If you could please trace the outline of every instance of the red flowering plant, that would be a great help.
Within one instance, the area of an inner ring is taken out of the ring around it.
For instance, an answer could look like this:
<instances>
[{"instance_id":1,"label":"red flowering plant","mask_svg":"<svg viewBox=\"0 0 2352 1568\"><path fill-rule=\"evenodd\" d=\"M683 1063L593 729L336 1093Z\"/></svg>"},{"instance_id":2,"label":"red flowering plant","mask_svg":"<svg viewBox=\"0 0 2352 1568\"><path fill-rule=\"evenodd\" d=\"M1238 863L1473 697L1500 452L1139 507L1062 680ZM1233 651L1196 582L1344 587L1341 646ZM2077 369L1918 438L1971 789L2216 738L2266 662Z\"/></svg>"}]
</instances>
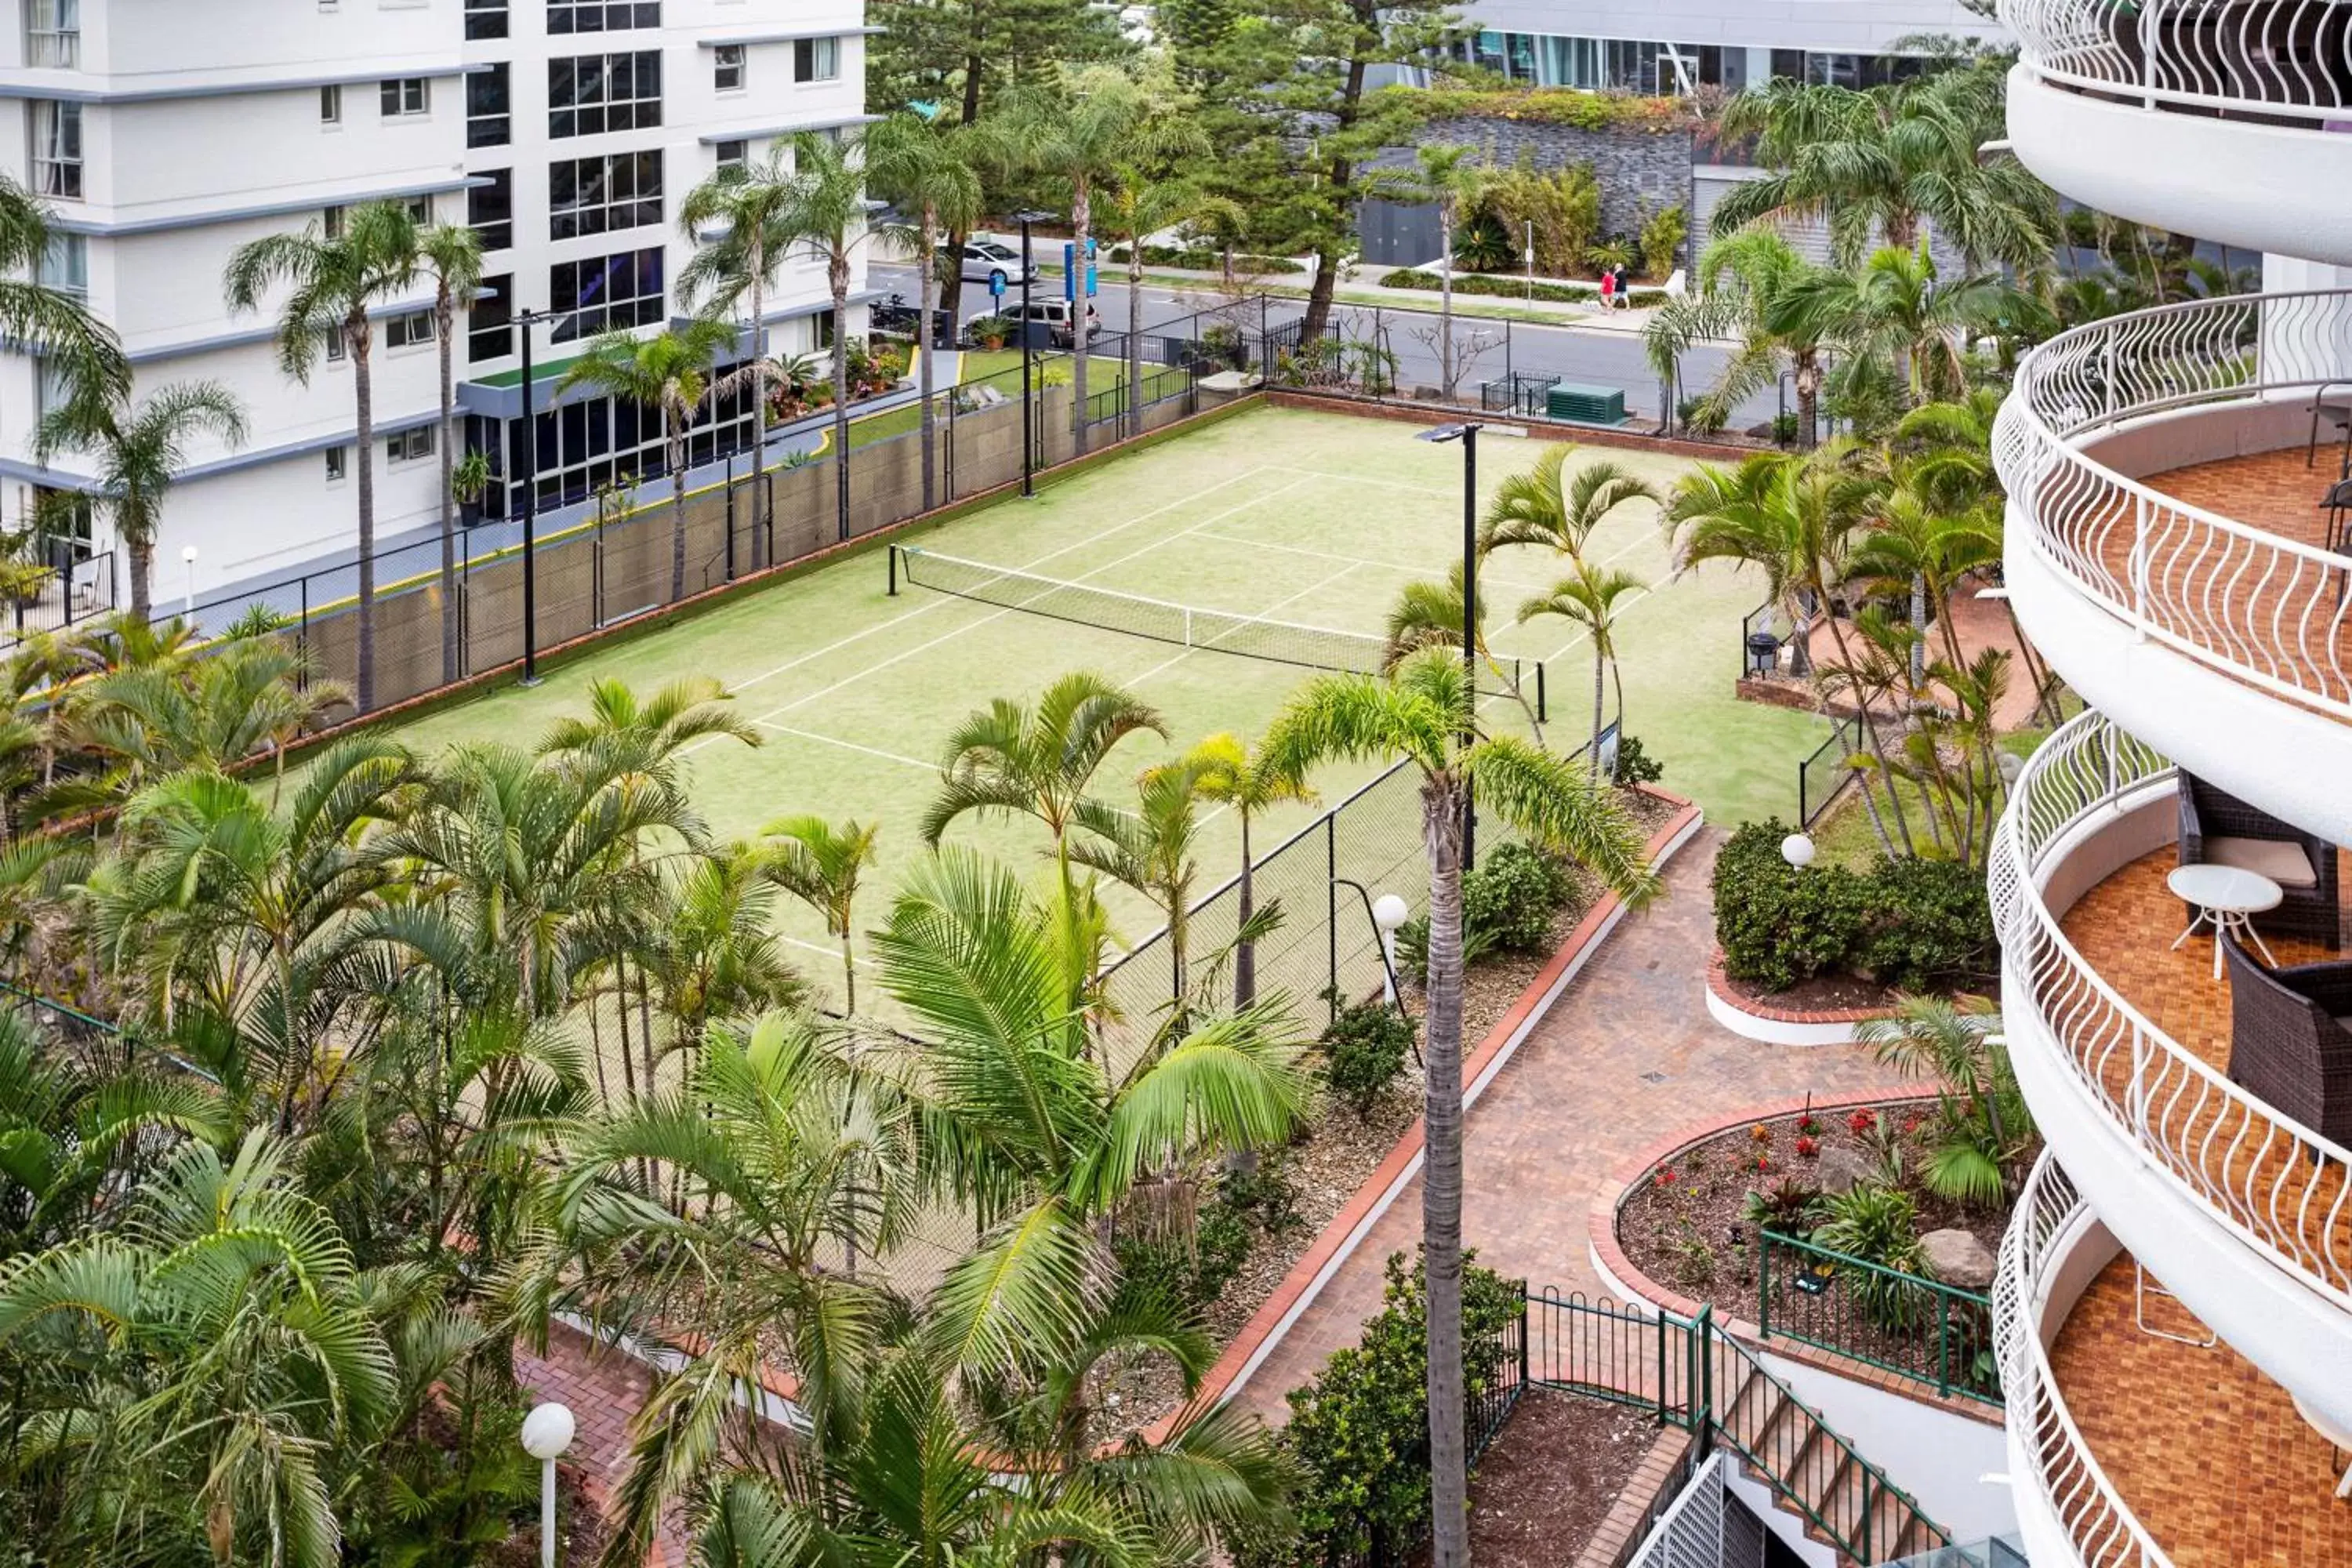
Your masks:
<instances>
[{"instance_id":1,"label":"red flowering plant","mask_svg":"<svg viewBox=\"0 0 2352 1568\"><path fill-rule=\"evenodd\" d=\"M1754 1158L1754 1169L1760 1173L1770 1172L1773 1168L1769 1156L1766 1153L1759 1152Z\"/></svg>"},{"instance_id":2,"label":"red flowering plant","mask_svg":"<svg viewBox=\"0 0 2352 1568\"><path fill-rule=\"evenodd\" d=\"M1816 1158L1820 1154L1821 1145L1817 1138L1807 1135L1801 1135L1796 1140L1795 1148L1797 1152L1801 1158L1811 1159Z\"/></svg>"},{"instance_id":3,"label":"red flowering plant","mask_svg":"<svg viewBox=\"0 0 2352 1568\"><path fill-rule=\"evenodd\" d=\"M1670 1166L1661 1168L1654 1173L1654 1184L1661 1189L1672 1189L1676 1180L1676 1173Z\"/></svg>"},{"instance_id":4,"label":"red flowering plant","mask_svg":"<svg viewBox=\"0 0 2352 1568\"><path fill-rule=\"evenodd\" d=\"M1866 1107L1855 1110L1846 1120L1849 1127L1856 1137L1866 1136L1876 1127L1878 1121L1877 1112Z\"/></svg>"}]
</instances>

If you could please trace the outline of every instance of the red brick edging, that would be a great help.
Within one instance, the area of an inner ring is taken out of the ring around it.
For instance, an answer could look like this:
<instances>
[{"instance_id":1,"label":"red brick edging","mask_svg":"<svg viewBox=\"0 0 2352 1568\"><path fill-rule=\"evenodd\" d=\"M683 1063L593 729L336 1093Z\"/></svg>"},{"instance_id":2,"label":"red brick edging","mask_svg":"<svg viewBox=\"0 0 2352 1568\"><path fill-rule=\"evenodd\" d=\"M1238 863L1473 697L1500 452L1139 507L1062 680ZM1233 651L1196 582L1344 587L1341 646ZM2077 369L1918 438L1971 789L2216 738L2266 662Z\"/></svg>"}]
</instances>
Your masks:
<instances>
[{"instance_id":1,"label":"red brick edging","mask_svg":"<svg viewBox=\"0 0 2352 1568\"><path fill-rule=\"evenodd\" d=\"M1860 1107L1937 1100L1941 1091L1934 1086L1917 1086L1821 1103L1797 1097L1759 1103L1696 1128L1685 1128L1657 1140L1624 1162L1595 1191L1588 1205L1589 1246L1601 1273L1648 1305L1686 1319L1695 1316L1705 1304L1651 1279L1629 1260L1617 1241L1616 1222L1624 1201L1651 1171L1692 1147L1736 1129L1807 1111L1825 1116ZM1935 1408L1996 1426L2004 1424L2001 1410L1980 1403L1939 1395L1916 1379L1780 1336L1766 1340L1757 1323L1718 1313L1715 1321L1737 1337L1776 1354Z\"/></svg>"},{"instance_id":2,"label":"red brick edging","mask_svg":"<svg viewBox=\"0 0 2352 1568\"><path fill-rule=\"evenodd\" d=\"M1205 1408L1232 1396L1369 1232L1371 1221L1391 1202L1417 1168L1423 1151L1424 1123L1417 1118L1344 1206L1327 1225L1213 1364L1194 1397L1192 1407ZM1571 971L1580 965L1623 912L1622 900L1609 892L1593 904L1555 953L1463 1063L1465 1111L1498 1070L1520 1037ZM1704 819L1699 807L1683 797L1644 784L1635 787L1678 808L1645 846L1645 856L1654 869L1684 843ZM1146 1442L1161 1442L1184 1412L1180 1410L1150 1425L1142 1435Z\"/></svg>"},{"instance_id":3,"label":"red brick edging","mask_svg":"<svg viewBox=\"0 0 2352 1568\"><path fill-rule=\"evenodd\" d=\"M1779 1006L1746 996L1734 988L1727 975L1724 952L1719 946L1714 950L1707 971L1707 987L1719 1000L1735 1011L1763 1020L1794 1024L1852 1024L1894 1016L1892 1009L1885 1006L1817 1009L1804 1009Z\"/></svg>"}]
</instances>

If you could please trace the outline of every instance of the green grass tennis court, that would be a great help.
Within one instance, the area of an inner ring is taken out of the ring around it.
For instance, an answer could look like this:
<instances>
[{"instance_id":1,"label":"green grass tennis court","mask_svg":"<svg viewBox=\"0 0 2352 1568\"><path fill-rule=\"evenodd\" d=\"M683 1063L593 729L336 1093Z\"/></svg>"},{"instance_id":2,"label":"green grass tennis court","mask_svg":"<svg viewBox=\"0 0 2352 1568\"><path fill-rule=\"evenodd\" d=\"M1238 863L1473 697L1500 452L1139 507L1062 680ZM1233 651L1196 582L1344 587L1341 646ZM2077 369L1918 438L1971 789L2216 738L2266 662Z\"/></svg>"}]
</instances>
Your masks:
<instances>
[{"instance_id":1,"label":"green grass tennis court","mask_svg":"<svg viewBox=\"0 0 2352 1568\"><path fill-rule=\"evenodd\" d=\"M764 742L709 742L688 759L697 805L717 836L751 836L777 816L803 811L884 824L860 925L879 920L897 872L922 850L916 825L939 784L939 747L951 724L997 695L1027 700L1061 672L1087 668L1129 686L1166 715L1169 742L1139 736L1116 752L1104 788L1220 729L1256 738L1306 669L1189 647L914 588L887 597L885 552L866 552L563 664L534 689L509 687L404 725L400 738L427 754L467 741L532 744L558 714L579 710L591 679L614 676L646 692L683 676L711 675L726 684ZM1183 434L909 538L919 548L1169 602L1372 634L1402 584L1443 574L1460 548L1461 448L1414 440L1412 426L1332 414L1264 407ZM1794 767L1827 730L1811 715L1736 702L1730 694L1740 619L1761 590L1717 568L1675 579L1653 508L1635 503L1612 515L1590 552L1653 584L1621 624L1627 729L1666 765L1666 784L1697 798L1718 823L1792 811ZM1552 745L1571 750L1589 729L1591 662L1582 636L1558 619L1512 626L1509 613L1557 574L1547 554L1514 548L1488 563L1489 639L1497 657L1548 661ZM970 821L955 836L1003 855L1033 860L1046 840L1029 822ZM1489 436L1479 450L1481 490L1536 460L1538 443ZM1687 467L1664 456L1592 448L1580 461L1614 460L1663 488ZM1223 819L1208 823L1202 890L1229 875L1238 836ZM1114 897L1127 942L1147 935L1156 923L1139 899ZM784 916L792 940L834 952L813 917L794 908ZM1333 801L1376 770L1367 765L1315 781ZM1261 849L1312 814L1298 806L1261 827ZM1512 703L1496 699L1485 710L1497 728L1525 724ZM809 976L824 983L828 965L806 953Z\"/></svg>"}]
</instances>

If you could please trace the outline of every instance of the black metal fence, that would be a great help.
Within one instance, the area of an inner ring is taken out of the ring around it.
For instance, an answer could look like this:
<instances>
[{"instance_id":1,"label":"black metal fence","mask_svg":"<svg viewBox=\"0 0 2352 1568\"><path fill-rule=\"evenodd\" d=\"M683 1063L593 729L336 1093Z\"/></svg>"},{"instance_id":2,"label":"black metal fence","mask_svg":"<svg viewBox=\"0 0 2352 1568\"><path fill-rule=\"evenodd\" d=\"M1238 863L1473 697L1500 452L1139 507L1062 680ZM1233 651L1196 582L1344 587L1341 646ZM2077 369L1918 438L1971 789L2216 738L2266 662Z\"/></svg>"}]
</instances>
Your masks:
<instances>
[{"instance_id":1,"label":"black metal fence","mask_svg":"<svg viewBox=\"0 0 2352 1568\"><path fill-rule=\"evenodd\" d=\"M1863 744L1859 722L1853 718L1835 720L1831 734L1798 765L1797 784L1799 825L1809 830L1846 790L1855 785L1862 775L1847 764Z\"/></svg>"},{"instance_id":2,"label":"black metal fence","mask_svg":"<svg viewBox=\"0 0 2352 1568\"><path fill-rule=\"evenodd\" d=\"M1807 1240L1766 1230L1760 1233L1757 1322L1762 1338L1790 1338L1894 1372L1933 1387L1940 1394L1997 1405L2004 1403L1991 1337L1991 1304L1989 1297L1815 1246Z\"/></svg>"}]
</instances>

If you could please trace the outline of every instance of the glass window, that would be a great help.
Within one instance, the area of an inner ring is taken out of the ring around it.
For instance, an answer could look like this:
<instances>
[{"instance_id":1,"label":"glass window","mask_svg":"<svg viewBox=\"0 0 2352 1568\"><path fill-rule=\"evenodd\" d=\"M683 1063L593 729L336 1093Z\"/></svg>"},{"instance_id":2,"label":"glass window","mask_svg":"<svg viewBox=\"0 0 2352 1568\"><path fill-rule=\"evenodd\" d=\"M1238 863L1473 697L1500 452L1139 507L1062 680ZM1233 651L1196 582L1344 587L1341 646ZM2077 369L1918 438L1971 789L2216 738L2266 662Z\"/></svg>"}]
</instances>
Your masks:
<instances>
[{"instance_id":1,"label":"glass window","mask_svg":"<svg viewBox=\"0 0 2352 1568\"><path fill-rule=\"evenodd\" d=\"M436 322L432 310L417 310L391 317L384 324L384 338L388 349L401 349L431 343L436 336Z\"/></svg>"},{"instance_id":2,"label":"glass window","mask_svg":"<svg viewBox=\"0 0 2352 1568\"><path fill-rule=\"evenodd\" d=\"M720 45L714 49L714 88L718 92L741 91L745 85L746 47L741 45Z\"/></svg>"},{"instance_id":3,"label":"glass window","mask_svg":"<svg viewBox=\"0 0 2352 1568\"><path fill-rule=\"evenodd\" d=\"M481 290L468 307L468 363L480 363L507 358L516 353L511 327L514 276L505 274L482 279Z\"/></svg>"},{"instance_id":4,"label":"glass window","mask_svg":"<svg viewBox=\"0 0 2352 1568\"><path fill-rule=\"evenodd\" d=\"M380 84L381 114L387 119L424 117L429 113L429 83L425 78L388 79Z\"/></svg>"},{"instance_id":5,"label":"glass window","mask_svg":"<svg viewBox=\"0 0 2352 1568\"><path fill-rule=\"evenodd\" d=\"M324 237L331 241L340 239L344 232L346 209L342 205L326 206L321 213L321 230Z\"/></svg>"},{"instance_id":6,"label":"glass window","mask_svg":"<svg viewBox=\"0 0 2352 1568\"><path fill-rule=\"evenodd\" d=\"M1807 75L1806 54L1801 49L1775 48L1770 51L1769 68L1772 78L1786 79L1804 79Z\"/></svg>"},{"instance_id":7,"label":"glass window","mask_svg":"<svg viewBox=\"0 0 2352 1568\"><path fill-rule=\"evenodd\" d=\"M550 0L547 9L547 31L552 35L561 35L658 28L661 25L661 9L658 0Z\"/></svg>"},{"instance_id":8,"label":"glass window","mask_svg":"<svg viewBox=\"0 0 2352 1568\"><path fill-rule=\"evenodd\" d=\"M348 344L343 331L340 326L326 330L324 333L324 355L329 362L341 362L348 356Z\"/></svg>"},{"instance_id":9,"label":"glass window","mask_svg":"<svg viewBox=\"0 0 2352 1568\"><path fill-rule=\"evenodd\" d=\"M549 62L550 136L559 138L661 125L661 56L657 50L631 53L553 59Z\"/></svg>"},{"instance_id":10,"label":"glass window","mask_svg":"<svg viewBox=\"0 0 2352 1568\"><path fill-rule=\"evenodd\" d=\"M320 88L320 116L321 123L327 125L339 125L342 119L342 89L339 84L327 84Z\"/></svg>"},{"instance_id":11,"label":"glass window","mask_svg":"<svg viewBox=\"0 0 2352 1568\"><path fill-rule=\"evenodd\" d=\"M660 224L663 215L663 153L656 150L555 162L550 165L550 237L559 241Z\"/></svg>"},{"instance_id":12,"label":"glass window","mask_svg":"<svg viewBox=\"0 0 2352 1568\"><path fill-rule=\"evenodd\" d=\"M478 173L475 177L486 183L470 187L467 196L467 223L475 229L485 251L504 250L512 246L512 172L509 168Z\"/></svg>"},{"instance_id":13,"label":"glass window","mask_svg":"<svg viewBox=\"0 0 2352 1568\"><path fill-rule=\"evenodd\" d=\"M36 100L28 106L31 141L31 184L36 195L79 199L83 194L82 106L77 102Z\"/></svg>"},{"instance_id":14,"label":"glass window","mask_svg":"<svg viewBox=\"0 0 2352 1568\"><path fill-rule=\"evenodd\" d=\"M499 39L509 36L509 0L465 0L465 37L470 40Z\"/></svg>"},{"instance_id":15,"label":"glass window","mask_svg":"<svg viewBox=\"0 0 2352 1568\"><path fill-rule=\"evenodd\" d=\"M51 232L39 266L38 281L50 289L86 301L89 294L87 236Z\"/></svg>"},{"instance_id":16,"label":"glass window","mask_svg":"<svg viewBox=\"0 0 2352 1568\"><path fill-rule=\"evenodd\" d=\"M748 163L748 142L737 140L719 142L715 148L717 167L722 170L731 168L741 169Z\"/></svg>"},{"instance_id":17,"label":"glass window","mask_svg":"<svg viewBox=\"0 0 2352 1568\"><path fill-rule=\"evenodd\" d=\"M26 10L26 65L37 68L76 68L79 64L79 0L28 0Z\"/></svg>"},{"instance_id":18,"label":"glass window","mask_svg":"<svg viewBox=\"0 0 2352 1568\"><path fill-rule=\"evenodd\" d=\"M396 464L432 457L435 450L435 427L427 425L393 435L385 440L387 462Z\"/></svg>"},{"instance_id":19,"label":"glass window","mask_svg":"<svg viewBox=\"0 0 2352 1568\"><path fill-rule=\"evenodd\" d=\"M474 148L509 144L511 135L509 65L501 61L484 70L472 71L466 77L467 103L467 147Z\"/></svg>"},{"instance_id":20,"label":"glass window","mask_svg":"<svg viewBox=\"0 0 2352 1568\"><path fill-rule=\"evenodd\" d=\"M330 484L341 482L348 475L349 447L338 446L326 448L323 455L326 479Z\"/></svg>"},{"instance_id":21,"label":"glass window","mask_svg":"<svg viewBox=\"0 0 2352 1568\"><path fill-rule=\"evenodd\" d=\"M794 79L796 82L835 80L839 75L839 39L835 37L798 39L794 44Z\"/></svg>"},{"instance_id":22,"label":"glass window","mask_svg":"<svg viewBox=\"0 0 2352 1568\"><path fill-rule=\"evenodd\" d=\"M529 429L520 418L507 422L502 437L494 427L483 428L475 439L506 459L502 471L520 476L527 464L535 474L539 505L544 509L587 500L601 488L664 474L667 459L661 418L631 402L593 397L537 413ZM747 388L707 399L688 431L689 463L700 464L748 447L751 438L751 406ZM493 489L484 510L494 515L518 515L523 492L520 482Z\"/></svg>"},{"instance_id":23,"label":"glass window","mask_svg":"<svg viewBox=\"0 0 2352 1568\"><path fill-rule=\"evenodd\" d=\"M549 309L558 316L551 334L555 342L575 341L606 331L658 323L662 320L665 296L663 247L656 247L600 258L557 263L551 268Z\"/></svg>"}]
</instances>

